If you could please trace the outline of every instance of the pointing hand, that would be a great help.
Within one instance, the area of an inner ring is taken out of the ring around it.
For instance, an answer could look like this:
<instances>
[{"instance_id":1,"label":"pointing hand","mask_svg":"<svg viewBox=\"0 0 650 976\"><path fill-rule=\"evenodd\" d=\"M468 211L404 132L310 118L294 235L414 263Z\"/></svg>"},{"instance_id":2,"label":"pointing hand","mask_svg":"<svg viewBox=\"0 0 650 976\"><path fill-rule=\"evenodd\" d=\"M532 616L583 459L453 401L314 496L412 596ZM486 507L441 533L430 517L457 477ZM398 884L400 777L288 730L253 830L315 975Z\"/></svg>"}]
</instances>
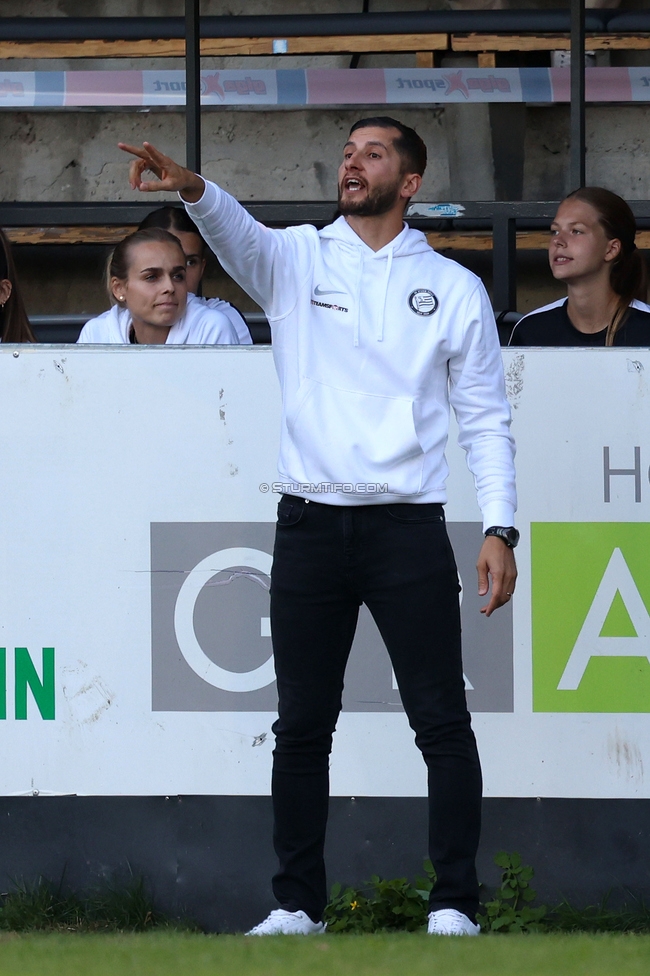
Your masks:
<instances>
[{"instance_id":1,"label":"pointing hand","mask_svg":"<svg viewBox=\"0 0 650 976\"><path fill-rule=\"evenodd\" d=\"M130 163L129 180L132 189L144 192L173 191L179 192L183 199L193 203L198 201L203 194L205 184L201 177L175 162L148 142L144 142L141 148L122 143L117 143L120 149L137 157ZM142 180L142 175L147 170L152 172L158 180L147 182Z\"/></svg>"}]
</instances>

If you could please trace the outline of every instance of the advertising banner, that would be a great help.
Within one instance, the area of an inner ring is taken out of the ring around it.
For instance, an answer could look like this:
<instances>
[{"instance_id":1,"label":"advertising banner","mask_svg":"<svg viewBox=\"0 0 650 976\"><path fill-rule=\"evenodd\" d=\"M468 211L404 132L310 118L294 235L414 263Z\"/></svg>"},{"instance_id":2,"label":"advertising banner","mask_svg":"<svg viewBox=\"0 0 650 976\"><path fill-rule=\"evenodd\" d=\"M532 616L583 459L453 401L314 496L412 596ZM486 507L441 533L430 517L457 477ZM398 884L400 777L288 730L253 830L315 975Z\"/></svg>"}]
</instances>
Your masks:
<instances>
[{"instance_id":1,"label":"advertising banner","mask_svg":"<svg viewBox=\"0 0 650 976\"><path fill-rule=\"evenodd\" d=\"M279 389L268 347L0 347L0 498L0 732L5 742L0 794L268 794L276 701L268 607L276 503ZM465 681L489 796L646 797L650 716L650 422L650 352L624 349L512 350L503 353L518 454L519 581L514 601L487 619L479 613L475 565L483 534L473 484L453 429L447 453L450 470L446 515L460 575ZM386 650L370 615L363 609L350 660L332 760L332 791L337 795L416 796L426 793L425 767L413 743Z\"/></svg>"},{"instance_id":2,"label":"advertising banner","mask_svg":"<svg viewBox=\"0 0 650 976\"><path fill-rule=\"evenodd\" d=\"M201 71L201 102L204 107L292 105L301 106L389 104L431 104L493 102L553 103L570 101L570 68L506 68L450 67L425 69L412 68L322 69L206 69ZM54 107L185 106L186 72L178 69L147 69L143 70L124 70L9 72L0 73L0 108L35 107ZM650 70L646 67L599 67L586 69L586 101L594 103L650 101Z\"/></svg>"}]
</instances>

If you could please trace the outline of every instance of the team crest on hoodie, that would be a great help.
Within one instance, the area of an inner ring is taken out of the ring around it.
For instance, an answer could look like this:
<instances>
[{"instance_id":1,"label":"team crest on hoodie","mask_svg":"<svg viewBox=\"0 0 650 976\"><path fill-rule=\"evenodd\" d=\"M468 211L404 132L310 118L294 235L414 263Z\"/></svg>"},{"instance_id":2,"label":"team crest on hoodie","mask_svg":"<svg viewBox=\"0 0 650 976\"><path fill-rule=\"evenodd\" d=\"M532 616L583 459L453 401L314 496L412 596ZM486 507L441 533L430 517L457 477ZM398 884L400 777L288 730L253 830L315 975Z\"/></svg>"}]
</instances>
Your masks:
<instances>
[{"instance_id":1,"label":"team crest on hoodie","mask_svg":"<svg viewBox=\"0 0 650 976\"><path fill-rule=\"evenodd\" d=\"M412 311L421 316L429 316L435 313L439 306L439 302L435 294L430 289L421 288L413 291L409 296L408 303Z\"/></svg>"}]
</instances>

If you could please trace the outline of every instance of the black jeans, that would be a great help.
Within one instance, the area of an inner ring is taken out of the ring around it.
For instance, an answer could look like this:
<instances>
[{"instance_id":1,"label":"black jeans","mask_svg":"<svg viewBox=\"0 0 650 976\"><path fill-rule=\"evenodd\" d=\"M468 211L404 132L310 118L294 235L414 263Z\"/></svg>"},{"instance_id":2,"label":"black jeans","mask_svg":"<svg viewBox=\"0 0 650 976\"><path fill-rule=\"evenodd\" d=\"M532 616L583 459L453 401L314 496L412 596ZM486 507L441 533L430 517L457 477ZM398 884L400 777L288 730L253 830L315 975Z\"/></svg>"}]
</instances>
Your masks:
<instances>
[{"instance_id":1,"label":"black jeans","mask_svg":"<svg viewBox=\"0 0 650 976\"><path fill-rule=\"evenodd\" d=\"M431 909L456 908L474 920L479 901L475 859L479 836L482 784L478 755L466 704L461 657L458 575L440 504L332 506L285 495L280 500L271 581L271 623L279 699L279 717L273 727L276 738L273 768L274 843L280 866L272 887L280 905L290 911L304 910L313 920L320 920L327 900L323 854L329 801L329 759L333 733L341 707L344 673L361 604L366 603L387 646L408 719L429 771L429 853L438 877L430 899Z\"/></svg>"}]
</instances>

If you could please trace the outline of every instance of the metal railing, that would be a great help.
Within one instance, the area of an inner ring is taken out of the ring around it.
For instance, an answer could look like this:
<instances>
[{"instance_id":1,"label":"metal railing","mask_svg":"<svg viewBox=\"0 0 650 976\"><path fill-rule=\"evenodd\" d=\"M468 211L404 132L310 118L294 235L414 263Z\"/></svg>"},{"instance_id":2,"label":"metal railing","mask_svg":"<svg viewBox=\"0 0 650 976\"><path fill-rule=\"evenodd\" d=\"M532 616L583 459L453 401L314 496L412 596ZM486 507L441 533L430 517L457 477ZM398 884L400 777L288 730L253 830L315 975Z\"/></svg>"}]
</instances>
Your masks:
<instances>
[{"instance_id":1,"label":"metal railing","mask_svg":"<svg viewBox=\"0 0 650 976\"><path fill-rule=\"evenodd\" d=\"M543 10L497 10L373 12L362 13L235 15L199 17L196 0L185 0L185 17L4 17L0 19L0 41L155 40L185 37L188 26L187 17L194 18L201 38L279 38L306 36L348 36L443 33L560 33L570 31L573 13L567 9ZM649 30L650 11L636 11L623 14L619 11L590 9L586 14L585 29L591 33L643 31Z\"/></svg>"}]
</instances>

